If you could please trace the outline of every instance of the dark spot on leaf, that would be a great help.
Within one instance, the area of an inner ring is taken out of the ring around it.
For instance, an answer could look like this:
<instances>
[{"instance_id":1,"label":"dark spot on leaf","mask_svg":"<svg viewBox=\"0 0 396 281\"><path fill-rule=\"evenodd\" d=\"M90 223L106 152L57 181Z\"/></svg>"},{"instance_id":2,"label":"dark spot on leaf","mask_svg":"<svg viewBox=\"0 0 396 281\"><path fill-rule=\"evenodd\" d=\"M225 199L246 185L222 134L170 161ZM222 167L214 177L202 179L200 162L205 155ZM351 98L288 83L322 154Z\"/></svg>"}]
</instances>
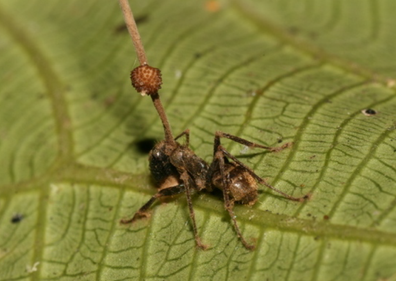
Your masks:
<instances>
[{"instance_id":1,"label":"dark spot on leaf","mask_svg":"<svg viewBox=\"0 0 396 281\"><path fill-rule=\"evenodd\" d=\"M199 58L203 55L200 53L195 53L194 55L197 60Z\"/></svg>"},{"instance_id":2,"label":"dark spot on leaf","mask_svg":"<svg viewBox=\"0 0 396 281\"><path fill-rule=\"evenodd\" d=\"M14 224L18 223L23 219L23 215L21 214L15 214L11 219L11 223L15 223Z\"/></svg>"},{"instance_id":3,"label":"dark spot on leaf","mask_svg":"<svg viewBox=\"0 0 396 281\"><path fill-rule=\"evenodd\" d=\"M131 145L140 153L144 154L148 154L154 146L156 142L156 140L152 138L147 138L136 141Z\"/></svg>"},{"instance_id":4,"label":"dark spot on leaf","mask_svg":"<svg viewBox=\"0 0 396 281\"><path fill-rule=\"evenodd\" d=\"M233 269L233 271L240 271L239 265L236 265Z\"/></svg>"},{"instance_id":5,"label":"dark spot on leaf","mask_svg":"<svg viewBox=\"0 0 396 281\"><path fill-rule=\"evenodd\" d=\"M373 116L377 114L377 111L373 109L369 109L371 108L367 109L363 109L362 112L365 116Z\"/></svg>"},{"instance_id":6,"label":"dark spot on leaf","mask_svg":"<svg viewBox=\"0 0 396 281\"><path fill-rule=\"evenodd\" d=\"M329 220L329 216L328 215L324 215L323 218L325 220Z\"/></svg>"}]
</instances>

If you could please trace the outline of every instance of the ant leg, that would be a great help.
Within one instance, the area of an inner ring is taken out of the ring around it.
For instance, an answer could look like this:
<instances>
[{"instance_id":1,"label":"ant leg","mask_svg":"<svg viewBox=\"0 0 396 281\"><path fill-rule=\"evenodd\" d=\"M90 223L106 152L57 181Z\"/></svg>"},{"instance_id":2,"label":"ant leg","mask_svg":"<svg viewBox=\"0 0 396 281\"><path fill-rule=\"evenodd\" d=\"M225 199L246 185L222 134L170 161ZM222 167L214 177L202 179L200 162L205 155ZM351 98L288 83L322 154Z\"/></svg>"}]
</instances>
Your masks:
<instances>
[{"instance_id":1,"label":"ant leg","mask_svg":"<svg viewBox=\"0 0 396 281\"><path fill-rule=\"evenodd\" d=\"M194 237L196 242L197 246L202 249L205 250L209 247L208 246L203 244L199 236L196 224L195 215L195 214L192 203L191 191L190 182L191 184L191 179L187 171L181 171L180 179L182 180L185 186L185 191L187 199L187 201L189 209L189 213L193 226Z\"/></svg>"},{"instance_id":2,"label":"ant leg","mask_svg":"<svg viewBox=\"0 0 396 281\"><path fill-rule=\"evenodd\" d=\"M264 185L276 192L280 194L284 197L290 200L294 201L303 202L308 199L309 199L309 195L306 195L302 197L294 197L290 195L285 193L269 184L263 179L256 174L255 174L253 170L248 167L231 154L223 147L220 144L218 149L222 151L226 157L230 158L231 159L246 170L250 174L256 179L259 183Z\"/></svg>"},{"instance_id":3,"label":"ant leg","mask_svg":"<svg viewBox=\"0 0 396 281\"><path fill-rule=\"evenodd\" d=\"M176 140L185 135L186 137L186 145L188 148L189 144L189 137L190 131L191 130L187 129L186 130L182 132L182 133L177 136L176 136L174 140Z\"/></svg>"},{"instance_id":4,"label":"ant leg","mask_svg":"<svg viewBox=\"0 0 396 281\"><path fill-rule=\"evenodd\" d=\"M233 135L219 131L216 131L215 136L215 138L221 138L221 137L229 139L241 144L245 145L251 148L255 148L256 147L265 149L270 151L271 152L278 152L283 150L291 146L292 146L293 143L292 142L286 143L279 147L271 147L265 146L255 143L249 141Z\"/></svg>"},{"instance_id":5,"label":"ant leg","mask_svg":"<svg viewBox=\"0 0 396 281\"><path fill-rule=\"evenodd\" d=\"M131 223L143 217L148 217L150 216L147 212L150 207L158 198L175 195L179 194L184 192L185 189L183 184L179 184L179 185L167 188L160 190L154 195L149 199L149 201L144 204L135 214L131 219L121 219L120 222L122 224L126 224Z\"/></svg>"},{"instance_id":6,"label":"ant leg","mask_svg":"<svg viewBox=\"0 0 396 281\"><path fill-rule=\"evenodd\" d=\"M246 241L242 235L236 220L236 217L233 210L234 206L234 200L231 200L229 195L230 193L229 187L229 183L226 181L225 170L225 165L223 152L221 149L221 145L217 148L219 149L215 156L219 163L220 172L224 189L223 188L224 205L230 216L233 222L233 225L237 235L246 249L250 250L254 250L255 246L248 243Z\"/></svg>"}]
</instances>

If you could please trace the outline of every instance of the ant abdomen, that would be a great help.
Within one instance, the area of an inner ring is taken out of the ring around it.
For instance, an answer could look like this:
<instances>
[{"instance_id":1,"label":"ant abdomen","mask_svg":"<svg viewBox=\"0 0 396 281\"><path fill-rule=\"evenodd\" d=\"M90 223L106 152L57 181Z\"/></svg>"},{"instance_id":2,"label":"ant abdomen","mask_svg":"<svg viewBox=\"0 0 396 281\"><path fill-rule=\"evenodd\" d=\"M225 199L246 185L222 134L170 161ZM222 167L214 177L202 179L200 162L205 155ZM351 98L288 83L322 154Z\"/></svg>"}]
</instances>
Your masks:
<instances>
[{"instance_id":1,"label":"ant abdomen","mask_svg":"<svg viewBox=\"0 0 396 281\"><path fill-rule=\"evenodd\" d=\"M258 185L256 180L252 176L246 169L232 162L228 162L230 163L225 163L224 170L225 177L229 192L230 199L240 204L249 205L253 205L256 203L258 196ZM212 179L212 183L215 187L221 189L224 193L224 186L222 178L220 171L216 171Z\"/></svg>"}]
</instances>

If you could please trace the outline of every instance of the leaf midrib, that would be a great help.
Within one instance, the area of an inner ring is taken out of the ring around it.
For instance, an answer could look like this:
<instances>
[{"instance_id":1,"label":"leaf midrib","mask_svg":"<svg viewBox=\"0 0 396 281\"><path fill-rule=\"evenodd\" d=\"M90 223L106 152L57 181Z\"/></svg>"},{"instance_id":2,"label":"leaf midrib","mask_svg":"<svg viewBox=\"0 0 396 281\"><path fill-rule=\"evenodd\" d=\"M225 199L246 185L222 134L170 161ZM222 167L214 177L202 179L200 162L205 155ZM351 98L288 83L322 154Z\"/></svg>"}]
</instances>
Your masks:
<instances>
[{"instance_id":1,"label":"leaf midrib","mask_svg":"<svg viewBox=\"0 0 396 281\"><path fill-rule=\"evenodd\" d=\"M337 224L332 224L331 220L327 221L317 218L307 219L303 219L281 214L274 214L269 211L265 211L255 208L246 208L246 206L235 206L235 211L240 221L258 226L264 226L289 232L302 233L315 237L324 238L336 238L345 240L366 242L375 245L379 244L396 245L396 236L392 233L374 229L369 227L362 227ZM153 194L150 185L150 177L147 173L133 176L129 174L113 170L76 165L73 165L52 177L45 178L45 181L40 180L40 187L45 183L62 182L73 180L80 183L93 184L120 189L130 190L135 192L146 193L148 197ZM203 210L208 210L213 213L226 217L227 215L221 200L207 194L203 194L198 198L194 198L194 207ZM19 191L31 189L31 185L36 185L35 180L31 184L20 187ZM185 198L182 196L177 199L185 207ZM118 183L114 182L115 178L124 180ZM299 204L303 205L304 203L293 202L292 204ZM279 198L279 200L287 200L285 199ZM122 200L122 195L119 199Z\"/></svg>"}]
</instances>

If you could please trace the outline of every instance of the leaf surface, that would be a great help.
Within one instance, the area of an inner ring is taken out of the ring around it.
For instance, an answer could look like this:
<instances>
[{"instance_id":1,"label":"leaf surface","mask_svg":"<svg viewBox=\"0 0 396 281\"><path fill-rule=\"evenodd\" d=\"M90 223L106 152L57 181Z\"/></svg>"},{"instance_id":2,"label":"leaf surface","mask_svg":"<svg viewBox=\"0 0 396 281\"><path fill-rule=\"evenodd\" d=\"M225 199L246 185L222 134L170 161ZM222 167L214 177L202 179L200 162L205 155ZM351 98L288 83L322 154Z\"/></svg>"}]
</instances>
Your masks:
<instances>
[{"instance_id":1,"label":"leaf surface","mask_svg":"<svg viewBox=\"0 0 396 281\"><path fill-rule=\"evenodd\" d=\"M184 195L154 206L150 218L141 220L130 226L119 225L120 219L130 217L156 192L148 171L147 155L153 143L163 138L162 126L149 98L142 97L130 87L129 72L138 64L117 1L93 0L85 1L1 0L0 5L0 194L0 280L396 280L396 112L395 89L396 63L394 1L286 1L233 0L227 1L131 1L151 66L161 68L164 82L161 96L175 135L190 128L190 145L198 155L210 163L212 158L214 131L219 130L268 146L276 146L293 141L293 147L278 153L251 150L230 141L223 142L226 148L278 189L294 196L312 195L307 203L291 202L263 187L255 207L235 206L235 212L245 238L256 245L256 251L247 251L238 240L220 196L204 193L195 195L193 200L200 236L211 248L204 252L196 249ZM368 116L365 109L373 109L376 114Z\"/></svg>"}]
</instances>

